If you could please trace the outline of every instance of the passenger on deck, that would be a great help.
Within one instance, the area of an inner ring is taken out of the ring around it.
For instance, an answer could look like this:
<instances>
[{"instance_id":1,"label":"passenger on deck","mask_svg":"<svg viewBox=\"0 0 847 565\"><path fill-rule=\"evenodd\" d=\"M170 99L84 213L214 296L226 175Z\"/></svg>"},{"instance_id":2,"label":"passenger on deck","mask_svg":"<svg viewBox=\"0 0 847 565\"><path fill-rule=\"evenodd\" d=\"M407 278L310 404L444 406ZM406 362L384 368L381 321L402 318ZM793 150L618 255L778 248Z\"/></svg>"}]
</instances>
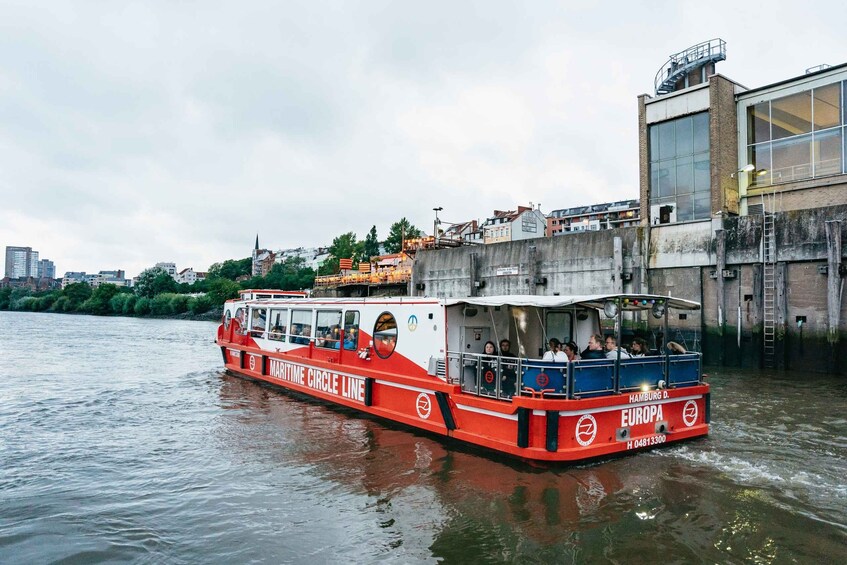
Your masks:
<instances>
[{"instance_id":1,"label":"passenger on deck","mask_svg":"<svg viewBox=\"0 0 847 565\"><path fill-rule=\"evenodd\" d=\"M561 351L561 342L556 338L551 338L549 341L549 350L545 352L542 361L561 362L563 363L568 361L565 353Z\"/></svg>"},{"instance_id":2,"label":"passenger on deck","mask_svg":"<svg viewBox=\"0 0 847 565\"><path fill-rule=\"evenodd\" d=\"M632 357L643 357L650 354L650 352L646 340L636 336L633 340L631 347L630 353Z\"/></svg>"},{"instance_id":3,"label":"passenger on deck","mask_svg":"<svg viewBox=\"0 0 847 565\"><path fill-rule=\"evenodd\" d=\"M606 358L611 359L616 359L619 353L621 359L628 359L632 356L625 350L617 346L616 338L611 335L606 337L605 343L606 353Z\"/></svg>"},{"instance_id":4,"label":"passenger on deck","mask_svg":"<svg viewBox=\"0 0 847 565\"><path fill-rule=\"evenodd\" d=\"M683 346L676 342L671 341L667 343L667 348L671 355L680 354L684 354L688 352Z\"/></svg>"},{"instance_id":5,"label":"passenger on deck","mask_svg":"<svg viewBox=\"0 0 847 565\"><path fill-rule=\"evenodd\" d=\"M503 396L510 397L514 395L516 391L517 375L517 362L503 360L501 363L502 372L501 381L501 393ZM507 338L500 341L500 356L504 358L516 358L515 354L510 351L510 342Z\"/></svg>"},{"instance_id":6,"label":"passenger on deck","mask_svg":"<svg viewBox=\"0 0 847 565\"><path fill-rule=\"evenodd\" d=\"M564 344L563 349L564 352L569 361L576 361L581 359L581 358L578 352L578 347L575 342L569 341L568 343Z\"/></svg>"},{"instance_id":7,"label":"passenger on deck","mask_svg":"<svg viewBox=\"0 0 847 565\"><path fill-rule=\"evenodd\" d=\"M516 355L510 351L510 342L507 338L500 341L500 355L503 357L516 357Z\"/></svg>"},{"instance_id":8,"label":"passenger on deck","mask_svg":"<svg viewBox=\"0 0 847 565\"><path fill-rule=\"evenodd\" d=\"M483 354L488 355L497 355L497 349L495 344L491 341L487 341L484 345L484 347Z\"/></svg>"},{"instance_id":9,"label":"passenger on deck","mask_svg":"<svg viewBox=\"0 0 847 565\"><path fill-rule=\"evenodd\" d=\"M599 334L594 334L589 339L588 344L588 348L582 352L581 357L583 360L592 359L605 359L605 354L603 350L603 337Z\"/></svg>"}]
</instances>

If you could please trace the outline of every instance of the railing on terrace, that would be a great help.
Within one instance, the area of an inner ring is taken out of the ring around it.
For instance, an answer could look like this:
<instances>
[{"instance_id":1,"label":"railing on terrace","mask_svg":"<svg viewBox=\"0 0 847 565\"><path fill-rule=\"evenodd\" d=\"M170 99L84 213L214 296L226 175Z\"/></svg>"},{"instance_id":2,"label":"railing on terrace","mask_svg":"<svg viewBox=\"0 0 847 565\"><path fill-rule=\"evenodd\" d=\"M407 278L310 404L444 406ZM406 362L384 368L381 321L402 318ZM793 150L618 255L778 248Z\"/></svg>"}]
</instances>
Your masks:
<instances>
[{"instance_id":1,"label":"railing on terrace","mask_svg":"<svg viewBox=\"0 0 847 565\"><path fill-rule=\"evenodd\" d=\"M408 283L411 278L411 269L398 269L394 270L380 271L366 273L352 272L348 274L343 274L320 276L316 277L314 287L324 287L350 285L368 285L391 284L399 284Z\"/></svg>"},{"instance_id":2,"label":"railing on terrace","mask_svg":"<svg viewBox=\"0 0 847 565\"><path fill-rule=\"evenodd\" d=\"M566 363L560 363L459 352L447 352L447 380L451 383L460 385L463 391L471 394L509 401L515 396L534 396L573 399L587 398L622 393L649 391L659 389L659 381L665 381L665 387L672 388L691 386L701 383L701 353L693 353L665 356L648 356L622 360L608 359L584 360Z\"/></svg>"}]
</instances>

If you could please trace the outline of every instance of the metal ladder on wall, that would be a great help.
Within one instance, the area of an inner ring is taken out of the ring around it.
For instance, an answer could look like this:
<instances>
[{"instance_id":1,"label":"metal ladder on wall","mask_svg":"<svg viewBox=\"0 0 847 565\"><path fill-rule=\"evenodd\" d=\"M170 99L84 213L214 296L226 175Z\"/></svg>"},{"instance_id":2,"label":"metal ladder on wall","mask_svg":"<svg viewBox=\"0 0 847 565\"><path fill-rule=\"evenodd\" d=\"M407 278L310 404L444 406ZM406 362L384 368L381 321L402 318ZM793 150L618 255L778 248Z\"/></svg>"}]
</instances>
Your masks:
<instances>
[{"instance_id":1,"label":"metal ladder on wall","mask_svg":"<svg viewBox=\"0 0 847 565\"><path fill-rule=\"evenodd\" d=\"M775 195L769 195L770 205L763 201L763 251L762 255L763 267L763 363L766 368L776 368L775 351L776 308L776 249L775 226Z\"/></svg>"}]
</instances>

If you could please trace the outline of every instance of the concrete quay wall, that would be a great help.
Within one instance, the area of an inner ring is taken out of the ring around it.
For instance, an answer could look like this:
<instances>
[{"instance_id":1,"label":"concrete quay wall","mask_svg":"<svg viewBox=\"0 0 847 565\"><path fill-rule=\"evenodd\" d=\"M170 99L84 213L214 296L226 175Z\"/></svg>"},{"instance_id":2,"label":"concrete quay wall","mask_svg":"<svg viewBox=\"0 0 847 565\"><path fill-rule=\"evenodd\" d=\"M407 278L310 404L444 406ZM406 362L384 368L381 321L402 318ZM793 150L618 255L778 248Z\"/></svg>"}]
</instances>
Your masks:
<instances>
[{"instance_id":1,"label":"concrete quay wall","mask_svg":"<svg viewBox=\"0 0 847 565\"><path fill-rule=\"evenodd\" d=\"M702 302L702 312L673 319L670 339L687 339L690 346L703 349L707 362L754 367L762 364L762 334L764 311L763 216L743 216L665 226L647 226L570 234L556 237L450 249L419 251L415 259L409 293L420 296L455 297L513 294L559 295L616 292L642 292L679 297ZM847 357L847 323L840 288L844 279L840 241L847 232L847 205L774 214L776 366L844 373L847 369L838 359ZM633 321L633 326L650 337L661 328L649 315Z\"/></svg>"}]
</instances>

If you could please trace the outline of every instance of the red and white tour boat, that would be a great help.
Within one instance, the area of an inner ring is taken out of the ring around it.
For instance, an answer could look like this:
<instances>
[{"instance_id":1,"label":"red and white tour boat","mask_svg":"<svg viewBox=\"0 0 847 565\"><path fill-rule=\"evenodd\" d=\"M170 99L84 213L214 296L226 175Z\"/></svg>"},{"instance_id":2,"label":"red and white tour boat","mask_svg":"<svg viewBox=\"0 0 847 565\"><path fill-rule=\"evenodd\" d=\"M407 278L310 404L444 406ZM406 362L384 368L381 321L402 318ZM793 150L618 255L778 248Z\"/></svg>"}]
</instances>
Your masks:
<instances>
[{"instance_id":1,"label":"red and white tour boat","mask_svg":"<svg viewBox=\"0 0 847 565\"><path fill-rule=\"evenodd\" d=\"M630 358L618 352L607 358L562 362L542 361L544 346L554 337L563 343L573 341L584 347L592 335L601 334L600 314L614 318L619 341L624 312L642 312L664 320L666 336L670 309L697 310L700 304L676 298L651 295L542 296L500 296L444 299L417 297L389 298L309 298L305 293L247 289L238 300L227 301L217 337L227 371L427 431L528 460L575 461L611 455L708 435L710 415L709 388L701 374L701 354L664 351L656 355ZM490 340L497 344L506 338L517 357L484 353L484 344Z\"/></svg>"}]
</instances>

